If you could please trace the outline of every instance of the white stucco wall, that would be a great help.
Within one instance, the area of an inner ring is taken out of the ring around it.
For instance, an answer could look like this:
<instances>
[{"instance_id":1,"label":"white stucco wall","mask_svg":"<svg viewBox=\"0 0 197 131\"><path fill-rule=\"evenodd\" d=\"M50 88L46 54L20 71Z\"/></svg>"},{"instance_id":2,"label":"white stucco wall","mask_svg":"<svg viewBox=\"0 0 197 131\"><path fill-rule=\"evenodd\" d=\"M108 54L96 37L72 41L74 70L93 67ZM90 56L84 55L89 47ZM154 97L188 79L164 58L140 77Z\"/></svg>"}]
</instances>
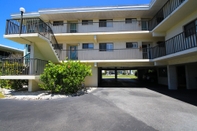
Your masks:
<instances>
[{"instance_id":1,"label":"white stucco wall","mask_svg":"<svg viewBox=\"0 0 197 131\"><path fill-rule=\"evenodd\" d=\"M173 36L177 35L182 32L183 32L183 26L196 19L197 17L197 10L191 14L183 19L183 20L178 22L177 20L177 24L172 27L171 29L166 32L166 35L165 40L167 40L173 37Z\"/></svg>"},{"instance_id":2,"label":"white stucco wall","mask_svg":"<svg viewBox=\"0 0 197 131\"><path fill-rule=\"evenodd\" d=\"M98 69L96 66L95 68L93 64L91 65L92 67L92 76L87 76L85 79L85 86L88 87L97 87L98 85Z\"/></svg>"}]
</instances>

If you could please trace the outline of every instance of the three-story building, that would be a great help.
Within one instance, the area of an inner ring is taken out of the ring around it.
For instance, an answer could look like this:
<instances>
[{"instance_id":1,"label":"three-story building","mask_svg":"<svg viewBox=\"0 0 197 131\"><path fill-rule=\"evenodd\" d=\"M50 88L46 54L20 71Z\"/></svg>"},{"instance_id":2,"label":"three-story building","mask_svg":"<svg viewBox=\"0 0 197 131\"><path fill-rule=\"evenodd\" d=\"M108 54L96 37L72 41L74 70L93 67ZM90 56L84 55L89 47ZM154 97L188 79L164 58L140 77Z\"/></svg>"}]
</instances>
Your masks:
<instances>
[{"instance_id":1,"label":"three-story building","mask_svg":"<svg viewBox=\"0 0 197 131\"><path fill-rule=\"evenodd\" d=\"M144 5L119 6L103 7L68 8L40 10L37 12L20 14L11 14L12 19L7 20L4 38L23 44L31 45L30 54L29 67L29 72L25 74L4 74L0 79L29 79L29 91L35 90L39 81L39 76L42 72L47 61L42 60L49 60L55 63L59 63L68 59L89 63L92 67L93 75L86 78L85 83L86 86L102 86L102 70L115 70L115 81L117 81L117 70L126 69L134 69L138 70L138 77L140 80L147 69L154 68L157 72L157 79L159 84L168 85L168 89L177 89L183 85L188 89L192 89L197 88L197 33L197 10L195 6L197 2L196 0L152 0L150 4Z\"/></svg>"}]
</instances>

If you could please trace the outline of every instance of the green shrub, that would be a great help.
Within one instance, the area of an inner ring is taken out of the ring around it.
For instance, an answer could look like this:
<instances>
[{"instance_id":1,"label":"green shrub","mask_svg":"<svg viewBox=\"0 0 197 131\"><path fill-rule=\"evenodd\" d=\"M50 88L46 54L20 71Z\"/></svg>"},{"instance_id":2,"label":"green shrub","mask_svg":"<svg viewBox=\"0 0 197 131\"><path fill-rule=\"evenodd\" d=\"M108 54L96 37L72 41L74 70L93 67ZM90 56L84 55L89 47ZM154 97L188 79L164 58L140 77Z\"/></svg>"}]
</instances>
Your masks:
<instances>
[{"instance_id":1,"label":"green shrub","mask_svg":"<svg viewBox=\"0 0 197 131\"><path fill-rule=\"evenodd\" d=\"M64 62L60 64L54 64L51 62L48 63L45 68L43 74L42 73L40 77L42 82L40 85L40 87L47 90L51 90L52 93L62 93L71 94L75 93L81 89L83 88L82 83L83 83L86 76L90 76L92 74L91 71L91 66L85 65L87 64L80 63L80 61L72 61L68 60L67 62Z\"/></svg>"},{"instance_id":2,"label":"green shrub","mask_svg":"<svg viewBox=\"0 0 197 131\"><path fill-rule=\"evenodd\" d=\"M0 63L0 77L2 74L7 75L20 74L23 69L24 65L23 67L23 63L18 63L16 62L10 63L7 61L5 61L3 65L3 63ZM26 80L8 80L0 79L0 87L3 88L10 89L14 89L19 90L17 89L23 88L23 85L27 85L28 83L28 81ZM2 66L4 66L3 71L2 73Z\"/></svg>"}]
</instances>

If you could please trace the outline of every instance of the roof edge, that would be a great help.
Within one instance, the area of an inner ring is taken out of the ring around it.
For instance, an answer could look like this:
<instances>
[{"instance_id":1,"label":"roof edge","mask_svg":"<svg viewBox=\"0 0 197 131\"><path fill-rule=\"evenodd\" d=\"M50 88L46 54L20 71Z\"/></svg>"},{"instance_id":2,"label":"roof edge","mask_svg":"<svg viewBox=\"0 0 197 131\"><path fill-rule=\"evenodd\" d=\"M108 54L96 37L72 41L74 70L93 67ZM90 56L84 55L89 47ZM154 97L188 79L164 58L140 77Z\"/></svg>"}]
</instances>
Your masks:
<instances>
[{"instance_id":1,"label":"roof edge","mask_svg":"<svg viewBox=\"0 0 197 131\"><path fill-rule=\"evenodd\" d=\"M8 46L0 44L0 48L1 46L2 48L15 51L24 52L24 50L15 48L13 47Z\"/></svg>"}]
</instances>

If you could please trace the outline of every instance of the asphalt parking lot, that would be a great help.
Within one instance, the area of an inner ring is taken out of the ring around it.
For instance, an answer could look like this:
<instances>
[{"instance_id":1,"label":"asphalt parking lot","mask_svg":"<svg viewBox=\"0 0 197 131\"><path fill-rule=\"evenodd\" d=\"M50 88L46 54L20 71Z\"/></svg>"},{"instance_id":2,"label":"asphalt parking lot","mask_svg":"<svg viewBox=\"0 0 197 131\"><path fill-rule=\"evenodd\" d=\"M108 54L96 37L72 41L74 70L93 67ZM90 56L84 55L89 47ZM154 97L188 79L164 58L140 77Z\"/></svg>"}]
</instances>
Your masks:
<instances>
[{"instance_id":1,"label":"asphalt parking lot","mask_svg":"<svg viewBox=\"0 0 197 131\"><path fill-rule=\"evenodd\" d=\"M92 92L81 96L64 98L60 99L52 100L30 101L20 100L0 100L0 131L33 131L37 130L42 131L50 130L65 131L118 131L152 131L156 130L167 131L182 131L186 130L193 131L197 131L197 108L196 106L162 94L146 88L99 88Z\"/></svg>"}]
</instances>

